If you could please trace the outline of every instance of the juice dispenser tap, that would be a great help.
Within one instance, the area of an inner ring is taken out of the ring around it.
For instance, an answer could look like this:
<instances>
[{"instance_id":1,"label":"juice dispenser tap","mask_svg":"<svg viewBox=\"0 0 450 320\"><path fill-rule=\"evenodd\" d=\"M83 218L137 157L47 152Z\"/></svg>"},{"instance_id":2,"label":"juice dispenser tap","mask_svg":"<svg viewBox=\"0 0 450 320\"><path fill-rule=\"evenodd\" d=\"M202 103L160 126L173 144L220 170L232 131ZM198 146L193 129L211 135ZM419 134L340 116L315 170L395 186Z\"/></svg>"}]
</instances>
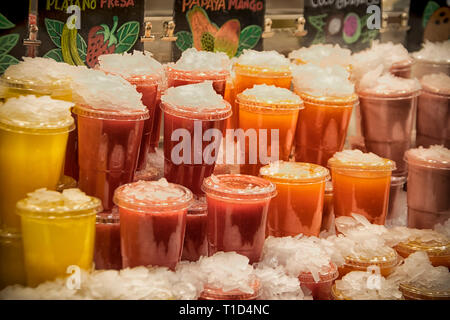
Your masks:
<instances>
[{"instance_id":1,"label":"juice dispenser tap","mask_svg":"<svg viewBox=\"0 0 450 320\"><path fill-rule=\"evenodd\" d=\"M301 15L296 21L297 28L294 34L294 35L298 37L302 37L306 35L307 34L307 30L306 32L305 28L306 21L303 15Z\"/></svg>"},{"instance_id":2,"label":"juice dispenser tap","mask_svg":"<svg viewBox=\"0 0 450 320\"><path fill-rule=\"evenodd\" d=\"M172 19L171 21L164 21L163 26L164 32L160 39L163 41L170 41L172 42L177 40L177 38L178 37L174 36L175 24Z\"/></svg>"},{"instance_id":3,"label":"juice dispenser tap","mask_svg":"<svg viewBox=\"0 0 450 320\"><path fill-rule=\"evenodd\" d=\"M272 19L268 18L265 18L264 28L264 32L262 34L262 38L268 38L273 37L274 33L272 30Z\"/></svg>"},{"instance_id":4,"label":"juice dispenser tap","mask_svg":"<svg viewBox=\"0 0 450 320\"><path fill-rule=\"evenodd\" d=\"M141 37L141 42L150 42L155 40L155 36L153 35L152 34L152 25L151 18L149 17L145 17L144 22L144 36Z\"/></svg>"}]
</instances>

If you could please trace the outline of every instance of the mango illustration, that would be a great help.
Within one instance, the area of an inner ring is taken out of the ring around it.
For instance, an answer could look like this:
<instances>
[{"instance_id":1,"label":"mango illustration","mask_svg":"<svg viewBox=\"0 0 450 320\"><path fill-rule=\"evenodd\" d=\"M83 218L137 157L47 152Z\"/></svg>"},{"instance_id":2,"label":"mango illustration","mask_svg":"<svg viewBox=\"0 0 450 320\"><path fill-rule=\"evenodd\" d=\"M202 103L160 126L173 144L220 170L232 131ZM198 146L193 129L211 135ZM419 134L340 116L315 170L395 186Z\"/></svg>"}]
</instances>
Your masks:
<instances>
[{"instance_id":1,"label":"mango illustration","mask_svg":"<svg viewBox=\"0 0 450 320\"><path fill-rule=\"evenodd\" d=\"M198 50L202 50L202 41L201 41L203 34L208 32L214 37L218 30L217 26L211 23L206 12L201 7L195 6L186 13L187 20L191 29L193 37L193 46Z\"/></svg>"},{"instance_id":2,"label":"mango illustration","mask_svg":"<svg viewBox=\"0 0 450 320\"><path fill-rule=\"evenodd\" d=\"M241 28L239 20L235 19L231 19L224 24L220 28L215 35L214 50L216 52L225 52L230 58L234 57L238 49L239 45L239 39Z\"/></svg>"}]
</instances>

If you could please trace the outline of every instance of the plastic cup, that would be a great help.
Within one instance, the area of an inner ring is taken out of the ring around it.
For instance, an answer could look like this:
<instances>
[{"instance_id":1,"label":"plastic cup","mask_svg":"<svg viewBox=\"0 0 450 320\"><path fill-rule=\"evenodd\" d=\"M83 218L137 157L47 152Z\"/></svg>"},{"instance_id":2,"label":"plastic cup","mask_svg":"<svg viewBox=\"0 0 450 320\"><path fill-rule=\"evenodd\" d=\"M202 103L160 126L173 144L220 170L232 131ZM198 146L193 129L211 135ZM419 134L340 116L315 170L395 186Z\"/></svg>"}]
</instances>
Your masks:
<instances>
[{"instance_id":1,"label":"plastic cup","mask_svg":"<svg viewBox=\"0 0 450 320\"><path fill-rule=\"evenodd\" d=\"M95 235L95 223L96 215L101 209L101 200L90 196L90 200L81 206L62 206L52 203L29 204L26 198L17 202L17 213L21 216L25 269L28 286L36 286L45 281L51 281L59 277L64 277L68 275L68 267L73 266L89 271L93 268L93 262Z\"/></svg>"},{"instance_id":2,"label":"plastic cup","mask_svg":"<svg viewBox=\"0 0 450 320\"><path fill-rule=\"evenodd\" d=\"M398 289L402 292L404 300L450 300L450 291L441 291L435 290L419 287L409 284L401 283Z\"/></svg>"},{"instance_id":3,"label":"plastic cup","mask_svg":"<svg viewBox=\"0 0 450 320\"><path fill-rule=\"evenodd\" d=\"M408 164L407 193L408 217L408 227L422 229L431 229L438 223L443 223L450 218L450 162L439 162L431 160L424 160L415 155L411 149L405 153L405 160Z\"/></svg>"},{"instance_id":4,"label":"plastic cup","mask_svg":"<svg viewBox=\"0 0 450 320\"><path fill-rule=\"evenodd\" d=\"M142 266L162 266L174 269L181 257L186 225L186 213L192 199L192 194L186 187L161 181L141 181L125 185L118 188L115 193L114 200L119 208L122 263L123 268Z\"/></svg>"},{"instance_id":5,"label":"plastic cup","mask_svg":"<svg viewBox=\"0 0 450 320\"><path fill-rule=\"evenodd\" d=\"M355 95L347 97L317 97L299 92L295 92L301 97L304 102L304 107L299 116L302 121L298 121L295 142L295 161L313 163L326 166L328 159L332 157L335 152L342 151L344 146L351 115L353 107L358 104L358 97Z\"/></svg>"},{"instance_id":6,"label":"plastic cup","mask_svg":"<svg viewBox=\"0 0 450 320\"><path fill-rule=\"evenodd\" d=\"M224 291L220 288L215 287L207 285L206 284L198 299L199 300L257 300L261 293L261 287L259 279L256 276L248 281L251 281L250 285L253 289L253 293L247 293L242 291L238 289L234 289L229 291Z\"/></svg>"},{"instance_id":7,"label":"plastic cup","mask_svg":"<svg viewBox=\"0 0 450 320\"><path fill-rule=\"evenodd\" d=\"M0 231L0 290L8 286L17 284L22 285L26 285L26 280L24 267L23 248L21 233L11 233Z\"/></svg>"},{"instance_id":8,"label":"plastic cup","mask_svg":"<svg viewBox=\"0 0 450 320\"><path fill-rule=\"evenodd\" d=\"M168 103L162 103L161 107L164 112L164 177L170 182L180 184L190 189L196 195L202 195L201 186L204 178L209 177L213 172L218 154L213 155L213 159L206 159L204 155L205 148L212 142L203 140L204 133L210 129L216 129L221 131L223 138L226 120L231 116L231 106L224 100L225 107L205 110L200 110L179 105L172 105ZM173 131L183 129L189 131L191 139L189 143L190 147L190 154L189 161L181 161L178 165L172 158L172 151L180 142L171 140Z\"/></svg>"},{"instance_id":9,"label":"plastic cup","mask_svg":"<svg viewBox=\"0 0 450 320\"><path fill-rule=\"evenodd\" d=\"M226 127L228 129L235 129L239 128L239 109L236 103L236 91L234 83L235 80L233 78L229 77L230 78L227 78L224 95L224 99L232 106L232 115L229 119L228 117Z\"/></svg>"},{"instance_id":10,"label":"plastic cup","mask_svg":"<svg viewBox=\"0 0 450 320\"><path fill-rule=\"evenodd\" d=\"M272 157L271 150L273 144L278 144L278 153L277 160L289 160L298 120L300 110L304 108L302 103L288 101L284 102L274 103L270 101L262 102L251 96L240 93L237 97L236 103L239 109L239 127L245 131L250 130L254 130L257 139L249 139L245 143L245 160L244 164L240 165L240 173L253 175L257 176L261 167L267 164L266 159L260 159L261 152L260 143L264 148L267 144L267 151L263 152L268 157ZM250 153L252 149L256 151L256 163L252 165L251 160L252 156ZM261 143L261 129L266 132L266 143ZM272 130L278 130L278 139L272 139Z\"/></svg>"},{"instance_id":11,"label":"plastic cup","mask_svg":"<svg viewBox=\"0 0 450 320\"><path fill-rule=\"evenodd\" d=\"M414 58L414 62L412 68L412 76L416 78L420 79L425 75L442 72L448 75L450 75L450 63L442 62L436 62L430 61L423 59Z\"/></svg>"},{"instance_id":12,"label":"plastic cup","mask_svg":"<svg viewBox=\"0 0 450 320\"><path fill-rule=\"evenodd\" d=\"M418 99L416 125L417 127L416 145L419 146L428 147L435 144L442 145L450 149L450 92L445 93L429 86L428 86L422 82L422 90Z\"/></svg>"},{"instance_id":13,"label":"plastic cup","mask_svg":"<svg viewBox=\"0 0 450 320\"><path fill-rule=\"evenodd\" d=\"M329 177L329 171L325 168L315 164L292 162L286 162L280 161L261 168L260 172L260 176L270 181L276 186L277 194L270 202L267 224L268 235L277 237L294 236L301 233L308 236L318 236L320 232L324 199L325 184Z\"/></svg>"},{"instance_id":14,"label":"plastic cup","mask_svg":"<svg viewBox=\"0 0 450 320\"><path fill-rule=\"evenodd\" d=\"M324 201L323 208L322 217L322 221L320 231L325 231L329 232L332 229L334 221L333 199L333 186L331 181L327 181L325 185Z\"/></svg>"},{"instance_id":15,"label":"plastic cup","mask_svg":"<svg viewBox=\"0 0 450 320\"><path fill-rule=\"evenodd\" d=\"M204 198L193 201L187 212L186 221L186 230L184 240L183 250L181 260L196 261L202 256L208 256L207 226L207 208L206 201Z\"/></svg>"},{"instance_id":16,"label":"plastic cup","mask_svg":"<svg viewBox=\"0 0 450 320\"><path fill-rule=\"evenodd\" d=\"M401 94L380 95L364 92L359 92L362 133L364 137L365 147L368 152L372 152L382 157L394 160L398 169L393 174L397 176L405 175L406 171L406 166L403 160L404 153L411 147L411 137L413 128L413 124L419 91L414 91Z\"/></svg>"},{"instance_id":17,"label":"plastic cup","mask_svg":"<svg viewBox=\"0 0 450 320\"><path fill-rule=\"evenodd\" d=\"M0 118L0 195L0 229L8 230L12 232L20 232L20 218L15 213L16 202L26 196L27 193L43 187L55 190L61 175L69 132L74 128L73 121L67 121L59 126L44 127L38 128L20 126L10 123L15 119Z\"/></svg>"},{"instance_id":18,"label":"plastic cup","mask_svg":"<svg viewBox=\"0 0 450 320\"><path fill-rule=\"evenodd\" d=\"M413 60L411 59L408 60L400 61L393 64L390 69L389 72L395 76L403 78L411 78Z\"/></svg>"},{"instance_id":19,"label":"plastic cup","mask_svg":"<svg viewBox=\"0 0 450 320\"><path fill-rule=\"evenodd\" d=\"M374 256L369 258L350 256L346 257L343 266L338 267L339 275L339 280L343 277L348 273L354 271L367 271L368 266L378 266L380 269L380 274L385 277L389 276L401 262L402 260L398 255L395 250L387 246L386 249L389 249L389 252L378 256Z\"/></svg>"},{"instance_id":20,"label":"plastic cup","mask_svg":"<svg viewBox=\"0 0 450 320\"><path fill-rule=\"evenodd\" d=\"M100 270L107 270L111 269L118 270L122 269L122 260L120 244L120 218L118 212L112 213L101 213L97 214L96 223L95 248L94 255L95 269Z\"/></svg>"},{"instance_id":21,"label":"plastic cup","mask_svg":"<svg viewBox=\"0 0 450 320\"><path fill-rule=\"evenodd\" d=\"M330 262L330 265L325 267L319 274L319 280L316 282L310 272L301 273L299 276L300 285L303 291L310 290L312 296L314 300L332 300L332 288L334 281L338 278L339 274L337 267L334 263Z\"/></svg>"},{"instance_id":22,"label":"plastic cup","mask_svg":"<svg viewBox=\"0 0 450 320\"><path fill-rule=\"evenodd\" d=\"M395 169L395 163L387 159L383 159L383 163L375 164L371 163L347 162L340 161L333 157L329 160L328 165L331 168L333 188L333 205L335 217L346 216L350 216L353 212L364 216L373 224L384 225L387 213L389 198L391 175L391 171Z\"/></svg>"},{"instance_id":23,"label":"plastic cup","mask_svg":"<svg viewBox=\"0 0 450 320\"><path fill-rule=\"evenodd\" d=\"M3 76L4 77L0 77L0 98L8 99L8 98L21 96L24 95L49 96L57 100L72 101L72 92L70 88L70 81L67 79L62 79L49 84L38 83L30 81L24 81Z\"/></svg>"},{"instance_id":24,"label":"plastic cup","mask_svg":"<svg viewBox=\"0 0 450 320\"><path fill-rule=\"evenodd\" d=\"M208 210L208 234L209 256L219 251L229 252L234 251L249 258L250 263L259 262L265 238L265 230L268 210L270 201L276 194L276 187L269 181L261 178L248 175L230 174L207 177L203 182L202 189L206 195Z\"/></svg>"},{"instance_id":25,"label":"plastic cup","mask_svg":"<svg viewBox=\"0 0 450 320\"><path fill-rule=\"evenodd\" d=\"M403 190L403 188L406 182L406 177L402 176L396 177L392 175L390 186L389 198L388 213L387 211L386 221L394 222L398 221L402 218L403 212L402 203L404 207L404 202L400 202L400 194Z\"/></svg>"},{"instance_id":26,"label":"plastic cup","mask_svg":"<svg viewBox=\"0 0 450 320\"><path fill-rule=\"evenodd\" d=\"M433 266L437 267L442 266L450 268L450 241L441 239L437 239L433 240L429 239L414 239L416 240L401 243L397 244L394 248L401 257L406 258L411 254L420 251L426 252Z\"/></svg>"},{"instance_id":27,"label":"plastic cup","mask_svg":"<svg viewBox=\"0 0 450 320\"><path fill-rule=\"evenodd\" d=\"M145 122L148 118L148 111L143 112L139 111L127 113L122 113L115 111L94 109L89 106L76 105L73 110L77 117L80 173L79 178L79 188L88 194L100 198L106 211L110 211L113 207L113 198L114 190L121 185L132 181L137 164L140 145Z\"/></svg>"}]
</instances>

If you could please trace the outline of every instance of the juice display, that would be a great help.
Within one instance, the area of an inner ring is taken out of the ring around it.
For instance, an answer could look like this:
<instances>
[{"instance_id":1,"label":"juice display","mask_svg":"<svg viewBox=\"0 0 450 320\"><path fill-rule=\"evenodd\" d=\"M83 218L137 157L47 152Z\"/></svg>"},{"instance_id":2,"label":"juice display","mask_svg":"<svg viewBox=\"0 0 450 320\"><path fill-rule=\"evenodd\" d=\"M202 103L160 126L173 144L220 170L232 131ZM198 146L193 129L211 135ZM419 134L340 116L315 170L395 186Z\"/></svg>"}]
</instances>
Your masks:
<instances>
[{"instance_id":1,"label":"juice display","mask_svg":"<svg viewBox=\"0 0 450 320\"><path fill-rule=\"evenodd\" d=\"M332 293L331 293L334 280L338 278L339 273L337 268L335 264L331 262L330 265L323 269L321 273L319 273L319 281L315 281L311 273L307 272L302 273L299 275L299 279L301 287L310 290L314 300L332 300Z\"/></svg>"},{"instance_id":2,"label":"juice display","mask_svg":"<svg viewBox=\"0 0 450 320\"><path fill-rule=\"evenodd\" d=\"M231 106L218 94L214 91L211 82L202 83L169 88L162 97L161 107L164 112L164 176L168 181L186 186L196 195L202 195L201 186L204 178L210 176L213 172L224 130L226 119L231 116Z\"/></svg>"},{"instance_id":3,"label":"juice display","mask_svg":"<svg viewBox=\"0 0 450 320\"><path fill-rule=\"evenodd\" d=\"M439 73L441 72L447 75L450 75L450 41L444 41L440 42L436 41L426 41L422 44L422 48L418 51L411 54L414 59L414 63L412 69L412 75L420 80L424 76L430 74Z\"/></svg>"},{"instance_id":4,"label":"juice display","mask_svg":"<svg viewBox=\"0 0 450 320\"><path fill-rule=\"evenodd\" d=\"M395 163L390 160L382 158L372 153L363 153L359 150L346 150L336 153L328 162L332 174L333 192L333 201L334 213L337 218L341 216L349 216L353 213L357 213L366 217L370 223L375 224L384 225L386 217L388 206L391 175L391 171L395 169Z\"/></svg>"},{"instance_id":5,"label":"juice display","mask_svg":"<svg viewBox=\"0 0 450 320\"><path fill-rule=\"evenodd\" d=\"M450 76L442 73L426 75L421 79L422 90L418 99L416 125L417 127L416 145L426 147L436 144L444 145L446 148L450 148L450 89L449 85L450 81Z\"/></svg>"},{"instance_id":6,"label":"juice display","mask_svg":"<svg viewBox=\"0 0 450 320\"><path fill-rule=\"evenodd\" d=\"M94 257L95 269L100 270L112 269L117 270L122 269L122 260L120 242L120 219L119 214L115 211L111 212L105 212L97 214Z\"/></svg>"},{"instance_id":7,"label":"juice display","mask_svg":"<svg viewBox=\"0 0 450 320\"><path fill-rule=\"evenodd\" d=\"M205 198L201 198L193 201L188 209L186 219L186 230L184 240L183 250L181 260L196 261L202 256L208 256L207 227L207 207Z\"/></svg>"},{"instance_id":8,"label":"juice display","mask_svg":"<svg viewBox=\"0 0 450 320\"><path fill-rule=\"evenodd\" d=\"M405 160L408 164L407 193L408 217L408 227L422 229L431 229L438 223L443 223L450 218L450 150L442 146L434 145L428 148L409 149L405 154Z\"/></svg>"},{"instance_id":9,"label":"juice display","mask_svg":"<svg viewBox=\"0 0 450 320\"><path fill-rule=\"evenodd\" d=\"M0 290L8 286L17 284L22 285L26 284L23 256L23 247L21 233L14 233L0 232Z\"/></svg>"},{"instance_id":10,"label":"juice display","mask_svg":"<svg viewBox=\"0 0 450 320\"><path fill-rule=\"evenodd\" d=\"M100 56L98 68L108 73L119 75L124 78L136 87L137 92L142 93L142 102L149 112L149 119L145 120L138 161L137 170L142 170L145 168L148 152L155 151L150 149L151 137L153 130L159 130L159 122L162 120L154 115L157 107L157 96L163 74L163 67L159 62L152 58L151 53L147 52L134 51L133 54L123 53L125 54L109 54Z\"/></svg>"},{"instance_id":11,"label":"juice display","mask_svg":"<svg viewBox=\"0 0 450 320\"><path fill-rule=\"evenodd\" d=\"M239 128L244 129L244 134L249 133L255 133L249 136L248 140L241 141L241 148L245 149L245 157L244 162L240 167L240 173L245 174L258 175L261 166L268 164L269 160L274 161L278 159L288 161L290 155L298 119L299 112L303 107L303 103L301 99L289 90L284 88L279 88L272 85L255 85L253 88L245 90L237 96L236 103L239 109Z\"/></svg>"},{"instance_id":12,"label":"juice display","mask_svg":"<svg viewBox=\"0 0 450 320\"><path fill-rule=\"evenodd\" d=\"M74 96L76 104L73 110L77 117L79 152L79 188L88 194L100 198L106 211L112 210L113 204L113 193L118 186L133 181L134 173L136 169L145 120L149 117L147 108L141 103L141 96L130 83L118 76L107 75L97 70L87 69L74 80Z\"/></svg>"},{"instance_id":13,"label":"juice display","mask_svg":"<svg viewBox=\"0 0 450 320\"><path fill-rule=\"evenodd\" d=\"M405 175L406 171L406 166L403 158L404 152L410 148L414 117L417 104L417 98L420 92L420 83L415 79L406 79L395 77L389 74L380 74L379 70L375 70L373 74L364 78L359 87L358 93L360 101L361 120L362 132L367 151L395 161L397 168L393 174L397 176Z\"/></svg>"},{"instance_id":14,"label":"juice display","mask_svg":"<svg viewBox=\"0 0 450 320\"><path fill-rule=\"evenodd\" d=\"M323 67L326 66L339 65L347 69L350 73L352 68L351 63L351 50L341 47L337 44L334 45L330 44L315 44L308 47L303 47L299 49L293 51L289 53L288 57L294 63L298 65L309 63L316 64Z\"/></svg>"},{"instance_id":15,"label":"juice display","mask_svg":"<svg viewBox=\"0 0 450 320\"><path fill-rule=\"evenodd\" d=\"M120 228L122 263L123 268L152 265L157 266L163 266L174 269L181 257L186 226L186 218L187 210L193 197L191 192L185 187L167 182L164 178L157 181L140 181L124 185L118 188L115 193L114 200L119 209L120 217Z\"/></svg>"},{"instance_id":16,"label":"juice display","mask_svg":"<svg viewBox=\"0 0 450 320\"><path fill-rule=\"evenodd\" d=\"M348 80L349 74L344 68L337 66L322 68L312 64L307 64L294 67L294 91L302 98L305 108L299 113L300 121L298 121L295 140L295 161L313 163L326 166L328 160L335 153L343 149L347 133L347 130L352 112L354 106L358 104L358 98L354 92L354 85Z\"/></svg>"},{"instance_id":17,"label":"juice display","mask_svg":"<svg viewBox=\"0 0 450 320\"><path fill-rule=\"evenodd\" d=\"M15 206L17 201L26 196L27 192L43 187L51 189L56 189L63 167L67 141L69 132L74 126L74 121L70 113L71 103L52 99L47 96L37 97L29 95L8 99L0 108L0 229L7 230L11 232L20 232L20 218L15 213Z\"/></svg>"},{"instance_id":18,"label":"juice display","mask_svg":"<svg viewBox=\"0 0 450 320\"><path fill-rule=\"evenodd\" d=\"M234 251L249 258L250 263L258 262L260 258L265 238L265 230L268 210L270 201L276 194L276 187L269 181L261 178L248 175L228 174L210 176L203 181L202 190L206 193L206 197L208 209L208 234L209 256L219 251Z\"/></svg>"},{"instance_id":19,"label":"juice display","mask_svg":"<svg viewBox=\"0 0 450 320\"><path fill-rule=\"evenodd\" d=\"M321 228L325 186L326 180L329 179L329 171L325 168L318 165L306 163L277 161L260 169L260 176L272 182L276 186L277 194L270 202L267 224L267 229L268 235L279 237L292 236L303 234L309 236L318 236Z\"/></svg>"},{"instance_id":20,"label":"juice display","mask_svg":"<svg viewBox=\"0 0 450 320\"><path fill-rule=\"evenodd\" d=\"M30 193L17 203L17 212L20 216L22 224L22 231L24 254L25 269L28 286L36 286L40 283L69 275L67 267L74 266L88 271L92 269L94 251L96 214L101 210L101 200L88 196L78 189L66 189L61 193L43 188Z\"/></svg>"}]
</instances>

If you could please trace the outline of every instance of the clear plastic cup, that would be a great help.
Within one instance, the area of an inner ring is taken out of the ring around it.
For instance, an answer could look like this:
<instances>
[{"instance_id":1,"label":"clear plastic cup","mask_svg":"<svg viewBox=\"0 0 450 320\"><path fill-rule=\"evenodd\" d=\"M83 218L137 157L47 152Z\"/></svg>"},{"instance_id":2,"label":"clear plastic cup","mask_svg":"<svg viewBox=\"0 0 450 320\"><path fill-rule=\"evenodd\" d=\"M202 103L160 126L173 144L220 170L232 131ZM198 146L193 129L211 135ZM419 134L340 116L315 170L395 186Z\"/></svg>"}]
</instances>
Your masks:
<instances>
[{"instance_id":1,"label":"clear plastic cup","mask_svg":"<svg viewBox=\"0 0 450 320\"><path fill-rule=\"evenodd\" d=\"M255 276L248 281L251 281L250 285L253 289L253 293L247 293L237 289L232 290L228 291L224 291L220 288L215 287L206 285L205 286L198 299L199 300L257 300L261 293L261 287L259 279Z\"/></svg>"},{"instance_id":2,"label":"clear plastic cup","mask_svg":"<svg viewBox=\"0 0 450 320\"><path fill-rule=\"evenodd\" d=\"M225 174L223 175L211 176L205 179L201 188L205 192L208 208L208 234L209 256L221 250L225 252L234 251L248 257L251 263L258 262L260 259L265 238L265 232L267 216L270 201L276 194L276 186L269 181L255 176L234 174Z\"/></svg>"},{"instance_id":3,"label":"clear plastic cup","mask_svg":"<svg viewBox=\"0 0 450 320\"><path fill-rule=\"evenodd\" d=\"M450 269L450 241L441 239L433 240L427 239L427 241L419 239L416 239L412 241L404 242L397 244L394 248L400 256L406 259L409 255L418 251L422 251L426 252L433 266L444 266Z\"/></svg>"},{"instance_id":4,"label":"clear plastic cup","mask_svg":"<svg viewBox=\"0 0 450 320\"><path fill-rule=\"evenodd\" d=\"M12 97L16 97L26 95L45 96L49 96L57 100L72 101L72 93L69 79L63 79L55 81L50 84L39 83L32 81L24 81L3 76L4 77L0 77L0 98L7 99Z\"/></svg>"},{"instance_id":5,"label":"clear plastic cup","mask_svg":"<svg viewBox=\"0 0 450 320\"><path fill-rule=\"evenodd\" d=\"M305 288L306 289L311 291L311 294L314 300L333 300L332 292L332 288L334 281L338 278L339 274L337 266L334 263L330 262L330 265L323 268L319 274L319 280L316 282L310 272L305 273L301 273L299 276L300 285L305 292Z\"/></svg>"},{"instance_id":6,"label":"clear plastic cup","mask_svg":"<svg viewBox=\"0 0 450 320\"><path fill-rule=\"evenodd\" d=\"M402 218L403 212L402 203L404 207L404 202L400 201L400 194L403 190L403 188L406 182L406 177L402 176L396 177L392 175L390 186L389 198L388 213L387 211L386 221L390 221L395 222Z\"/></svg>"},{"instance_id":7,"label":"clear plastic cup","mask_svg":"<svg viewBox=\"0 0 450 320\"><path fill-rule=\"evenodd\" d=\"M323 208L322 217L322 221L320 231L325 231L330 232L333 227L334 220L333 199L333 186L331 181L327 181L325 185L324 201Z\"/></svg>"},{"instance_id":8,"label":"clear plastic cup","mask_svg":"<svg viewBox=\"0 0 450 320\"><path fill-rule=\"evenodd\" d=\"M330 178L328 169L315 164L279 161L263 167L260 170L260 176L271 182L276 186L277 194L270 202L267 224L268 235L279 237L294 236L301 233L308 236L318 236L320 232L324 199L325 183Z\"/></svg>"},{"instance_id":9,"label":"clear plastic cup","mask_svg":"<svg viewBox=\"0 0 450 320\"><path fill-rule=\"evenodd\" d=\"M74 202L70 204L57 200L40 198L38 203L29 196L17 202L17 212L21 219L24 254L25 269L28 286L36 286L45 281L51 281L59 277L64 277L68 275L67 270L72 265L90 272L93 262L95 235L95 224L96 214L101 211L101 201L93 197L89 197L81 203Z\"/></svg>"},{"instance_id":10,"label":"clear plastic cup","mask_svg":"<svg viewBox=\"0 0 450 320\"><path fill-rule=\"evenodd\" d=\"M368 266L378 266L380 269L380 274L385 277L389 276L401 262L402 258L399 256L395 250L389 247L386 247L386 253L382 255L378 256L374 256L369 258L353 256L347 256L343 265L338 267L339 275L339 280L343 277L348 273L354 271L367 271Z\"/></svg>"},{"instance_id":11,"label":"clear plastic cup","mask_svg":"<svg viewBox=\"0 0 450 320\"><path fill-rule=\"evenodd\" d=\"M142 266L163 266L174 269L181 257L186 225L186 215L192 199L192 192L183 186L170 183L162 179L158 181L140 181L121 186L115 192L114 201L119 208L122 261L123 268Z\"/></svg>"},{"instance_id":12,"label":"clear plastic cup","mask_svg":"<svg viewBox=\"0 0 450 320\"><path fill-rule=\"evenodd\" d=\"M118 213L114 211L112 212L105 212L97 214L96 223L95 248L94 255L95 269L100 270L110 270L108 269L118 270L122 269L122 260L120 242L120 217Z\"/></svg>"},{"instance_id":13,"label":"clear plastic cup","mask_svg":"<svg viewBox=\"0 0 450 320\"><path fill-rule=\"evenodd\" d=\"M186 230L184 240L183 250L181 260L196 261L202 256L208 256L207 226L207 207L205 198L201 198L193 201L187 212L186 221Z\"/></svg>"},{"instance_id":14,"label":"clear plastic cup","mask_svg":"<svg viewBox=\"0 0 450 320\"><path fill-rule=\"evenodd\" d=\"M353 108L358 104L358 97L354 95L346 97L317 97L296 91L304 102L304 107L299 116L301 120L297 125L295 143L295 161L300 162L305 162L318 164L323 166L327 166L328 159L332 157L334 153L342 150L344 146L348 127Z\"/></svg>"},{"instance_id":15,"label":"clear plastic cup","mask_svg":"<svg viewBox=\"0 0 450 320\"><path fill-rule=\"evenodd\" d=\"M100 198L106 211L110 211L113 207L113 195L116 188L123 184L132 182L136 168L145 122L148 118L148 111L123 112L95 109L89 106L76 105L73 110L77 117L80 174L79 175L79 188L90 195Z\"/></svg>"},{"instance_id":16,"label":"clear plastic cup","mask_svg":"<svg viewBox=\"0 0 450 320\"><path fill-rule=\"evenodd\" d=\"M8 286L17 284L22 285L26 285L26 279L24 267L23 246L21 233L11 233L0 231L0 290Z\"/></svg>"},{"instance_id":17,"label":"clear plastic cup","mask_svg":"<svg viewBox=\"0 0 450 320\"><path fill-rule=\"evenodd\" d=\"M446 62L435 62L423 59L415 58L414 57L414 62L412 68L412 76L416 78L420 79L424 76L430 74L442 72L448 75L450 75L450 63Z\"/></svg>"},{"instance_id":18,"label":"clear plastic cup","mask_svg":"<svg viewBox=\"0 0 450 320\"><path fill-rule=\"evenodd\" d=\"M428 289L419 287L409 284L402 283L399 285L399 289L402 293L405 300L450 300L450 291L441 291Z\"/></svg>"},{"instance_id":19,"label":"clear plastic cup","mask_svg":"<svg viewBox=\"0 0 450 320\"><path fill-rule=\"evenodd\" d=\"M395 76L403 78L411 78L412 68L413 62L412 58L407 60L401 61L394 63L391 67L389 71L391 73Z\"/></svg>"}]
</instances>

